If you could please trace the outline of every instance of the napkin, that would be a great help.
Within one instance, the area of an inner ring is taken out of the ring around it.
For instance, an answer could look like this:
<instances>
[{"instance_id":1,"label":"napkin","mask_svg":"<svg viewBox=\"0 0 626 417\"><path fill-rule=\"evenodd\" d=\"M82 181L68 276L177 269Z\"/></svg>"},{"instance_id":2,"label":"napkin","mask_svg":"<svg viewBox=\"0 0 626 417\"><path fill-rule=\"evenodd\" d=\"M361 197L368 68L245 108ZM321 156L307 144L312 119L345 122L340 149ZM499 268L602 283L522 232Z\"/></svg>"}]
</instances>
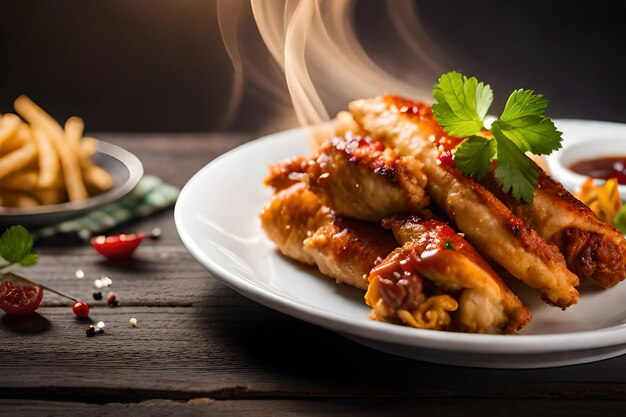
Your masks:
<instances>
[{"instance_id":1,"label":"napkin","mask_svg":"<svg viewBox=\"0 0 626 417\"><path fill-rule=\"evenodd\" d=\"M166 208L175 203L179 193L179 189L155 176L146 175L139 182L133 191L117 201L90 212L82 216L34 231L32 235L35 240L50 237L57 234L78 234L81 238L86 239L93 235L115 227L123 223L139 218L145 217L155 212Z\"/></svg>"}]
</instances>

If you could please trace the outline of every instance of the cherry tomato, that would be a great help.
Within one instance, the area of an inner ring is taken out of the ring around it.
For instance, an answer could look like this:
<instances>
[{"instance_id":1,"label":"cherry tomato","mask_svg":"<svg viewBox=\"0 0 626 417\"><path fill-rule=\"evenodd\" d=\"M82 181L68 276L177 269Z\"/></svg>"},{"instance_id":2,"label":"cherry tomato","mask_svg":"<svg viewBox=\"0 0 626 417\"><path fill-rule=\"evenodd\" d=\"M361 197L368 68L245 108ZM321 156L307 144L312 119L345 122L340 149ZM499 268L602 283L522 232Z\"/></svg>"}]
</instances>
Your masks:
<instances>
[{"instance_id":1,"label":"cherry tomato","mask_svg":"<svg viewBox=\"0 0 626 417\"><path fill-rule=\"evenodd\" d=\"M43 295L43 290L40 286L19 285L15 285L9 281L5 281L0 284L0 308L9 314L25 314L33 312L37 309L41 302Z\"/></svg>"},{"instance_id":2,"label":"cherry tomato","mask_svg":"<svg viewBox=\"0 0 626 417\"><path fill-rule=\"evenodd\" d=\"M72 310L77 317L80 318L87 318L89 315L90 309L88 305L82 301L78 301L72 306Z\"/></svg>"},{"instance_id":3,"label":"cherry tomato","mask_svg":"<svg viewBox=\"0 0 626 417\"><path fill-rule=\"evenodd\" d=\"M130 256L136 249L143 240L145 235L141 232L136 234L121 234L107 237L103 236L97 236L91 240L91 245L102 255L109 258L121 258Z\"/></svg>"}]
</instances>

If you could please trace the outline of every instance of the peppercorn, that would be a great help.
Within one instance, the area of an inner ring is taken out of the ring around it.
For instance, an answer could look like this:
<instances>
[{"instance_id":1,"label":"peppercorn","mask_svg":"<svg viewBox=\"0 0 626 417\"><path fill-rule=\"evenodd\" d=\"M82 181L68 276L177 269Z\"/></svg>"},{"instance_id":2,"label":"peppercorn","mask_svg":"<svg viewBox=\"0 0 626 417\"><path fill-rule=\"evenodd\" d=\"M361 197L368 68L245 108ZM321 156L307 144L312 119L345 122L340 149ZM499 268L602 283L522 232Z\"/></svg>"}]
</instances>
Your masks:
<instances>
[{"instance_id":1,"label":"peppercorn","mask_svg":"<svg viewBox=\"0 0 626 417\"><path fill-rule=\"evenodd\" d=\"M107 302L110 307L116 307L120 304L119 303L114 292L110 292L107 296Z\"/></svg>"},{"instance_id":2,"label":"peppercorn","mask_svg":"<svg viewBox=\"0 0 626 417\"><path fill-rule=\"evenodd\" d=\"M103 299L103 296L101 292L94 292L93 295L94 300L95 300L99 301Z\"/></svg>"},{"instance_id":3,"label":"peppercorn","mask_svg":"<svg viewBox=\"0 0 626 417\"><path fill-rule=\"evenodd\" d=\"M96 332L96 329L92 324L85 329L86 336L88 337L92 337L94 336Z\"/></svg>"}]
</instances>

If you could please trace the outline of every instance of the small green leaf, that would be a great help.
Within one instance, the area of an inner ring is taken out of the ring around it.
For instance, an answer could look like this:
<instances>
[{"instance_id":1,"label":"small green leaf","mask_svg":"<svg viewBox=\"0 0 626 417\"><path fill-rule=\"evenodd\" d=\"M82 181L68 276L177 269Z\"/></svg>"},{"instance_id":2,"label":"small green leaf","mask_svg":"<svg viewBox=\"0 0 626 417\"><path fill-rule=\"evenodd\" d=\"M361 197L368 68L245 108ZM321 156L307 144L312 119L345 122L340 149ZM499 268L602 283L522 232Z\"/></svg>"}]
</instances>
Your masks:
<instances>
[{"instance_id":1,"label":"small green leaf","mask_svg":"<svg viewBox=\"0 0 626 417\"><path fill-rule=\"evenodd\" d=\"M514 142L517 147L524 152L528 151L540 155L548 155L553 151L561 148L561 143L562 139L561 134L556 128L551 119L543 116L527 116L506 122L499 120L495 121L492 125L492 131L495 124L507 138Z\"/></svg>"},{"instance_id":2,"label":"small green leaf","mask_svg":"<svg viewBox=\"0 0 626 417\"><path fill-rule=\"evenodd\" d=\"M503 121L511 121L518 118L532 115L539 116L543 115L548 105L548 100L541 95L536 94L531 90L524 90L520 89L513 92L508 99L503 112L499 119Z\"/></svg>"},{"instance_id":3,"label":"small green leaf","mask_svg":"<svg viewBox=\"0 0 626 417\"><path fill-rule=\"evenodd\" d=\"M20 261L20 265L23 266L31 266L36 264L38 260L38 257L36 253L31 252L27 255Z\"/></svg>"},{"instance_id":4,"label":"small green leaf","mask_svg":"<svg viewBox=\"0 0 626 417\"><path fill-rule=\"evenodd\" d=\"M513 197L517 200L523 199L526 203L532 203L534 196L534 190L538 182L538 173L536 165L511 141L499 130L498 126L492 126L492 131L497 142L497 147L498 163L494 173L496 179L505 193L510 191Z\"/></svg>"},{"instance_id":5,"label":"small green leaf","mask_svg":"<svg viewBox=\"0 0 626 417\"><path fill-rule=\"evenodd\" d=\"M491 87L480 82L474 77L469 78L455 71L451 71L441 76L433 90L433 95L437 102L431 107L438 122L450 135L458 137L466 137L479 132L484 128L483 119L487 112L493 99Z\"/></svg>"},{"instance_id":6,"label":"small green leaf","mask_svg":"<svg viewBox=\"0 0 626 417\"><path fill-rule=\"evenodd\" d=\"M496 152L496 141L480 136L474 135L462 142L455 151L455 162L460 171L467 175L472 176L481 181L486 176L490 169L491 161L495 156Z\"/></svg>"},{"instance_id":7,"label":"small green leaf","mask_svg":"<svg viewBox=\"0 0 626 417\"><path fill-rule=\"evenodd\" d=\"M6 261L11 264L16 263L20 263L25 257L31 253L33 244L32 238L28 231L22 226L13 226L7 229L0 237L0 256Z\"/></svg>"}]
</instances>

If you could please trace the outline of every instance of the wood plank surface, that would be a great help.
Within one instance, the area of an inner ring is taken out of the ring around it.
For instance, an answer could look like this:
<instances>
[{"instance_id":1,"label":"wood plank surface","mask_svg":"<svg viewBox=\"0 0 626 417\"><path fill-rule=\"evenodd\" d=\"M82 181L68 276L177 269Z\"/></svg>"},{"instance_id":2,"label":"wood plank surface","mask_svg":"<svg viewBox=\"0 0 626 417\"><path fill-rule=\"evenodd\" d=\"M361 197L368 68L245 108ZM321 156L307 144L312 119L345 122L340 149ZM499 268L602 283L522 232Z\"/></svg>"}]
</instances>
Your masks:
<instances>
[{"instance_id":1,"label":"wood plank surface","mask_svg":"<svg viewBox=\"0 0 626 417\"><path fill-rule=\"evenodd\" d=\"M172 208L146 219L117 228L121 231L163 229L161 239L144 241L133 260L120 263L105 260L77 238L69 236L51 238L38 243L39 265L21 272L45 284L87 300L92 296L94 279L107 275L114 281L111 289L118 295L120 306L112 309L103 301L93 303L91 319L106 322L105 333L89 339L83 334L88 322L75 319L66 300L47 294L37 314L19 318L0 314L0 415L117 415L122 411L144 415L381 415L392 407L396 413L441 416L481 410L491 415L524 415L530 409L542 415L592 415L592 411L614 416L617 410L626 410L626 356L586 365L534 370L487 370L437 365L399 358L362 347L337 334L270 310L241 296L210 275L185 250L176 233ZM148 172L180 187L209 160L247 140L247 135L101 135L102 138L129 149L141 158ZM78 280L74 272L81 267L86 277ZM129 318L138 318L138 328L130 328Z\"/></svg>"},{"instance_id":2,"label":"wood plank surface","mask_svg":"<svg viewBox=\"0 0 626 417\"><path fill-rule=\"evenodd\" d=\"M216 401L205 397L201 397L186 401L151 400L134 403L108 403L97 408L97 416L117 417L124 415L133 415L149 417L174 416L178 417L197 416L219 416L232 415L248 417L269 416L275 417L310 416L339 416L354 415L362 417L415 415L434 417L459 416L524 417L531 415L556 417L591 416L623 416L623 404L615 401L598 401L591 403L573 400L555 400L551 401L508 399L487 401L479 399L459 399L454 401L438 399L394 399L385 401L361 399L331 399L323 401L308 399L277 400L273 399L238 401L234 400ZM93 415L94 405L79 403L32 401L0 401L0 415L13 416L62 417L76 415Z\"/></svg>"}]
</instances>

